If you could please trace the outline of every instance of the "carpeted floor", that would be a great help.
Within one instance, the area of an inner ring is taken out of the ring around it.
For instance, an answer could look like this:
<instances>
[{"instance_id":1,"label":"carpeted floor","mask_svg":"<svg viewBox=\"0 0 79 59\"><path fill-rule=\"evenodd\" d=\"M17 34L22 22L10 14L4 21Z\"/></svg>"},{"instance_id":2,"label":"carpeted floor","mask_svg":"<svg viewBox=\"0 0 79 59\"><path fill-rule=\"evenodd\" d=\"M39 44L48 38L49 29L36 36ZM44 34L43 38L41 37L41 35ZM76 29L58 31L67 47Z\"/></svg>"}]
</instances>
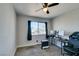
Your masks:
<instances>
[{"instance_id":1,"label":"carpeted floor","mask_svg":"<svg viewBox=\"0 0 79 59\"><path fill-rule=\"evenodd\" d=\"M61 52L60 48L59 48L55 46L51 46L47 49L41 49L41 46L39 45L35 45L37 46L26 47L18 48L15 54L15 56L61 56Z\"/></svg>"}]
</instances>

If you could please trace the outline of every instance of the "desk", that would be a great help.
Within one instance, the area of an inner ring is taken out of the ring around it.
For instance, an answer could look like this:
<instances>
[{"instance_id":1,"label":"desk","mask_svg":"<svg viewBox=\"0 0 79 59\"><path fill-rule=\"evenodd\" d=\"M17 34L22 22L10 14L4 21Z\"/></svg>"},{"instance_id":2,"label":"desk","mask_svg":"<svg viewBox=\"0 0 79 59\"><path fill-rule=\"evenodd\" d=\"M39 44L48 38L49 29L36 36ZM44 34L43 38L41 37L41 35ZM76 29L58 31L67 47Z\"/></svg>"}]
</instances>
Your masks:
<instances>
[{"instance_id":1,"label":"desk","mask_svg":"<svg viewBox=\"0 0 79 59\"><path fill-rule=\"evenodd\" d=\"M54 44L54 39L55 35L51 34L53 35L48 35L49 46L50 45Z\"/></svg>"},{"instance_id":2,"label":"desk","mask_svg":"<svg viewBox=\"0 0 79 59\"><path fill-rule=\"evenodd\" d=\"M65 40L69 40L69 36L68 35L60 37L61 36L51 36L53 35L49 36L49 40L51 44L55 45L61 48L61 55L63 52L63 48L64 42Z\"/></svg>"},{"instance_id":3,"label":"desk","mask_svg":"<svg viewBox=\"0 0 79 59\"><path fill-rule=\"evenodd\" d=\"M54 38L55 42L54 42L56 46L60 47L61 49L61 55L63 53L63 49L64 41L69 40L69 36L65 36L61 37L59 36Z\"/></svg>"},{"instance_id":4,"label":"desk","mask_svg":"<svg viewBox=\"0 0 79 59\"><path fill-rule=\"evenodd\" d=\"M69 35L64 35L66 36L62 36L63 39L69 39Z\"/></svg>"},{"instance_id":5,"label":"desk","mask_svg":"<svg viewBox=\"0 0 79 59\"><path fill-rule=\"evenodd\" d=\"M63 36L61 39L60 37L61 41L61 54L63 54L63 48L64 42L68 41L69 40L69 36Z\"/></svg>"}]
</instances>

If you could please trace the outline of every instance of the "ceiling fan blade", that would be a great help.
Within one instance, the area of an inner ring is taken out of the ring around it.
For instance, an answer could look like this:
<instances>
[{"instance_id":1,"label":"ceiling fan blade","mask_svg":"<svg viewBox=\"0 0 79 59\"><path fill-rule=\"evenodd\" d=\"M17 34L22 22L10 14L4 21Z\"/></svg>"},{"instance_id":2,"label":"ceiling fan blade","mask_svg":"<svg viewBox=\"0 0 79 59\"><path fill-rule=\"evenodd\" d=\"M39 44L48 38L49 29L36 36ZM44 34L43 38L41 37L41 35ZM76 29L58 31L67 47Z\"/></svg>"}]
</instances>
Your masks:
<instances>
[{"instance_id":1,"label":"ceiling fan blade","mask_svg":"<svg viewBox=\"0 0 79 59\"><path fill-rule=\"evenodd\" d=\"M46 13L49 14L49 13L48 9Z\"/></svg>"},{"instance_id":2,"label":"ceiling fan blade","mask_svg":"<svg viewBox=\"0 0 79 59\"><path fill-rule=\"evenodd\" d=\"M39 8L41 9L35 10L37 12L43 9L44 8Z\"/></svg>"},{"instance_id":3,"label":"ceiling fan blade","mask_svg":"<svg viewBox=\"0 0 79 59\"><path fill-rule=\"evenodd\" d=\"M47 6L50 7L58 5L60 3L53 3L49 5Z\"/></svg>"}]
</instances>

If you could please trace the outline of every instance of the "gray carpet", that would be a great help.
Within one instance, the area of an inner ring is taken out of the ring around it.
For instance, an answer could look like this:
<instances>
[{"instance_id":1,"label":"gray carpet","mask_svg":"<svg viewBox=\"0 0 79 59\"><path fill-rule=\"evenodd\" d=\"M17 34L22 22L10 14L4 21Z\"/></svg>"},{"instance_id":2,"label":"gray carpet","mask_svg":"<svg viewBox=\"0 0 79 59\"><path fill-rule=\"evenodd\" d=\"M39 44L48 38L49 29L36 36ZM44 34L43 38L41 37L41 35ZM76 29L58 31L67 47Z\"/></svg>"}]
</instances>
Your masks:
<instances>
[{"instance_id":1,"label":"gray carpet","mask_svg":"<svg viewBox=\"0 0 79 59\"><path fill-rule=\"evenodd\" d=\"M15 56L61 56L61 52L60 48L59 48L55 46L50 46L49 48L45 49L41 49L41 46L39 45L34 46L26 47L18 48L15 54Z\"/></svg>"}]
</instances>

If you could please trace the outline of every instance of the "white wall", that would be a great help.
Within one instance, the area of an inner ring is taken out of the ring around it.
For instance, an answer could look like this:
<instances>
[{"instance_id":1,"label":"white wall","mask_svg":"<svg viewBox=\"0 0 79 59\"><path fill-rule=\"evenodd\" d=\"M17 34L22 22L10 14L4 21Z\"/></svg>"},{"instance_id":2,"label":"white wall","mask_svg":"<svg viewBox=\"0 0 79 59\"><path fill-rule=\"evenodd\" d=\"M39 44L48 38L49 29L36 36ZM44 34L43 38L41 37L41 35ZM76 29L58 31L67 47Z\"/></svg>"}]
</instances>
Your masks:
<instances>
[{"instance_id":1,"label":"white wall","mask_svg":"<svg viewBox=\"0 0 79 59\"><path fill-rule=\"evenodd\" d=\"M16 21L15 12L12 5L10 4L5 4L7 3L3 4L0 4L0 57L2 54L2 56L6 55L4 56L9 55L14 55L16 49L16 45L15 34L15 29Z\"/></svg>"},{"instance_id":2,"label":"white wall","mask_svg":"<svg viewBox=\"0 0 79 59\"><path fill-rule=\"evenodd\" d=\"M63 30L68 33L71 32L71 33L75 31L79 31L79 9L75 9L75 10L70 11L60 16L59 16L52 20L52 24L53 30Z\"/></svg>"},{"instance_id":3,"label":"white wall","mask_svg":"<svg viewBox=\"0 0 79 59\"><path fill-rule=\"evenodd\" d=\"M30 41L27 40L27 29L28 29L28 20L31 20L31 21L48 22L49 23L49 21L45 19L42 19L42 18L36 18L37 17L19 16L17 17L17 47L30 46L30 45L35 45L41 42L40 42L42 39L45 39L45 36L41 36L41 37L40 36L38 37L37 35L36 37L33 37L33 39ZM35 41L38 40L38 42ZM39 38L40 37L40 39Z\"/></svg>"}]
</instances>

